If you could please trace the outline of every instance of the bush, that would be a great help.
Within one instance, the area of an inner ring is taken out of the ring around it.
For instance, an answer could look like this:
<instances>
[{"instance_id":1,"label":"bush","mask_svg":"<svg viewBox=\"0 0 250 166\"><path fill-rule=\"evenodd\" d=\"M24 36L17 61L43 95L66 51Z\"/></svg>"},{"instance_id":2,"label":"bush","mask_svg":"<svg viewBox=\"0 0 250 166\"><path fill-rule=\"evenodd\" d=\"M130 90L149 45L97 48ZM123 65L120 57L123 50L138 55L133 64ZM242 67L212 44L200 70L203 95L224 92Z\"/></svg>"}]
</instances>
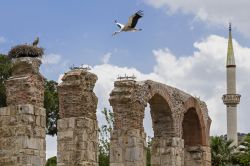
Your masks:
<instances>
[{"instance_id":1,"label":"bush","mask_svg":"<svg viewBox=\"0 0 250 166\"><path fill-rule=\"evenodd\" d=\"M45 166L56 166L57 164L57 157L55 156L50 158L47 160L47 161Z\"/></svg>"}]
</instances>

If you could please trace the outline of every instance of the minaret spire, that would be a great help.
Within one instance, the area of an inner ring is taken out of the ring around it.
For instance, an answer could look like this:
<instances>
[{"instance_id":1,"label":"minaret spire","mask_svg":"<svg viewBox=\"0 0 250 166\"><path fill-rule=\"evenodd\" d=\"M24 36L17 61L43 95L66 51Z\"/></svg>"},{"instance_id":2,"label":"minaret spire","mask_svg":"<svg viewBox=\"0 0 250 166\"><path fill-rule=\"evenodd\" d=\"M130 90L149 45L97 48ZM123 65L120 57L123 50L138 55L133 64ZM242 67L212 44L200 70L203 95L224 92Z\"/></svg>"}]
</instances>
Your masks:
<instances>
[{"instance_id":1,"label":"minaret spire","mask_svg":"<svg viewBox=\"0 0 250 166\"><path fill-rule=\"evenodd\" d=\"M238 144L237 127L237 104L239 104L241 95L237 94L236 93L236 66L235 62L233 46L232 39L232 30L231 23L229 23L229 36L228 41L227 58L226 62L227 82L227 94L223 95L222 99L224 103L227 107L227 139L233 141L233 145L237 145Z\"/></svg>"},{"instance_id":2,"label":"minaret spire","mask_svg":"<svg viewBox=\"0 0 250 166\"><path fill-rule=\"evenodd\" d=\"M226 63L227 67L230 66L235 66L235 62L234 53L232 39L232 32L231 23L229 23L229 33L228 44L227 57L227 61Z\"/></svg>"}]
</instances>

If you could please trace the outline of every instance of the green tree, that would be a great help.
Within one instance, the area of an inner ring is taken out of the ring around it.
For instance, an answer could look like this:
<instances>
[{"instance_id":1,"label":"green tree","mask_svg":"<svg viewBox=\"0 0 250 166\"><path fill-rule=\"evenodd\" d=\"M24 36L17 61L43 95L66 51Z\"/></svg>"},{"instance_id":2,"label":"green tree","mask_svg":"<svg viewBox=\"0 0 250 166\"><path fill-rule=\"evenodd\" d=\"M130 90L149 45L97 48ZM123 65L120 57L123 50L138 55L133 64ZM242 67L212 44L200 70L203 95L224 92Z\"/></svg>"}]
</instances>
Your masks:
<instances>
[{"instance_id":1,"label":"green tree","mask_svg":"<svg viewBox=\"0 0 250 166\"><path fill-rule=\"evenodd\" d=\"M102 112L103 116L104 115L106 122L106 124L102 125L99 129L99 166L109 166L109 160L110 142L110 134L113 128L114 116L113 112L104 108L104 110Z\"/></svg>"},{"instance_id":2,"label":"green tree","mask_svg":"<svg viewBox=\"0 0 250 166\"><path fill-rule=\"evenodd\" d=\"M235 151L235 146L232 146L232 141L228 141L226 140L222 137L214 136L216 137L211 137L210 142L211 151L212 165L215 166L226 166L232 163L233 155L234 149Z\"/></svg>"},{"instance_id":3,"label":"green tree","mask_svg":"<svg viewBox=\"0 0 250 166\"><path fill-rule=\"evenodd\" d=\"M236 164L240 165L241 166L249 166L250 164L250 133L248 134L244 137L243 141L239 146L237 149L237 152L234 154L233 159L233 163Z\"/></svg>"},{"instance_id":4,"label":"green tree","mask_svg":"<svg viewBox=\"0 0 250 166\"><path fill-rule=\"evenodd\" d=\"M57 166L57 157L55 156L50 158L47 160L47 161L45 166Z\"/></svg>"},{"instance_id":5,"label":"green tree","mask_svg":"<svg viewBox=\"0 0 250 166\"><path fill-rule=\"evenodd\" d=\"M10 60L6 55L0 54L0 107L5 107L6 105L6 90L4 85L4 81L8 79L10 77L11 73L11 64Z\"/></svg>"},{"instance_id":6,"label":"green tree","mask_svg":"<svg viewBox=\"0 0 250 166\"><path fill-rule=\"evenodd\" d=\"M46 110L46 124L47 128L46 129L46 133L53 136L53 135L57 134L57 122L59 115L59 100L58 96L57 87L58 83L52 80L48 81L46 79L45 84L44 101L44 106Z\"/></svg>"},{"instance_id":7,"label":"green tree","mask_svg":"<svg viewBox=\"0 0 250 166\"><path fill-rule=\"evenodd\" d=\"M146 155L146 164L147 166L151 166L151 155L152 143L152 139L149 135L148 137L147 144L146 152L147 150Z\"/></svg>"}]
</instances>

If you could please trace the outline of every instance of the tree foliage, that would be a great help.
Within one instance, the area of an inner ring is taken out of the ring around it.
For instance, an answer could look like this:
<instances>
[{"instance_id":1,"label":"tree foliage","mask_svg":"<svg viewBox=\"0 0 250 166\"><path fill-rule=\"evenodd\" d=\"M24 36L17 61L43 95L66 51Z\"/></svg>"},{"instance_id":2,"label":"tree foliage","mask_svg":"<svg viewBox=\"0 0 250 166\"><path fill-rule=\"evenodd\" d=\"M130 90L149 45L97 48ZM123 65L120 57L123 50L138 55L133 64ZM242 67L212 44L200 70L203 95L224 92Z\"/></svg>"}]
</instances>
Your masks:
<instances>
[{"instance_id":1,"label":"tree foliage","mask_svg":"<svg viewBox=\"0 0 250 166\"><path fill-rule=\"evenodd\" d=\"M57 134L57 122L59 115L58 116L59 110L59 100L58 96L57 87L58 83L52 80L48 81L46 79L45 84L44 101L44 106L46 110L46 124L47 128L46 129L46 133L53 136L53 135Z\"/></svg>"},{"instance_id":2,"label":"tree foliage","mask_svg":"<svg viewBox=\"0 0 250 166\"><path fill-rule=\"evenodd\" d=\"M151 155L152 143L152 139L149 135L148 137L146 151L146 164L147 166L151 166Z\"/></svg>"},{"instance_id":3,"label":"tree foliage","mask_svg":"<svg viewBox=\"0 0 250 166\"><path fill-rule=\"evenodd\" d=\"M213 166L226 166L232 163L233 155L234 149L235 151L235 146L232 146L232 141L228 141L224 139L226 138L216 136L215 137L211 137L210 141L211 141L210 145L211 149L211 153L212 163Z\"/></svg>"},{"instance_id":4,"label":"tree foliage","mask_svg":"<svg viewBox=\"0 0 250 166\"><path fill-rule=\"evenodd\" d=\"M55 156L50 158L47 160L47 161L45 166L57 166L57 157Z\"/></svg>"},{"instance_id":5,"label":"tree foliage","mask_svg":"<svg viewBox=\"0 0 250 166\"><path fill-rule=\"evenodd\" d=\"M237 149L237 151L234 156L233 159L233 163L236 164L240 165L241 166L249 166L250 164L250 134L247 134Z\"/></svg>"},{"instance_id":6,"label":"tree foliage","mask_svg":"<svg viewBox=\"0 0 250 166\"><path fill-rule=\"evenodd\" d=\"M6 90L4 85L4 81L8 79L10 77L11 73L11 64L10 60L6 55L0 54L0 107L5 107L6 105Z\"/></svg>"},{"instance_id":7,"label":"tree foliage","mask_svg":"<svg viewBox=\"0 0 250 166\"><path fill-rule=\"evenodd\" d=\"M113 112L104 108L104 110L102 112L103 116L104 115L106 122L106 124L102 125L99 129L99 166L109 166L109 160L110 142L110 134L113 128L114 116Z\"/></svg>"},{"instance_id":8,"label":"tree foliage","mask_svg":"<svg viewBox=\"0 0 250 166\"><path fill-rule=\"evenodd\" d=\"M250 134L247 134L244 138L243 140L238 147L233 146L231 145L232 141L227 141L223 136L219 137L211 137L211 145L210 143L211 149L212 161L212 165L217 166L221 166L233 164L231 165L248 166L250 165Z\"/></svg>"}]
</instances>

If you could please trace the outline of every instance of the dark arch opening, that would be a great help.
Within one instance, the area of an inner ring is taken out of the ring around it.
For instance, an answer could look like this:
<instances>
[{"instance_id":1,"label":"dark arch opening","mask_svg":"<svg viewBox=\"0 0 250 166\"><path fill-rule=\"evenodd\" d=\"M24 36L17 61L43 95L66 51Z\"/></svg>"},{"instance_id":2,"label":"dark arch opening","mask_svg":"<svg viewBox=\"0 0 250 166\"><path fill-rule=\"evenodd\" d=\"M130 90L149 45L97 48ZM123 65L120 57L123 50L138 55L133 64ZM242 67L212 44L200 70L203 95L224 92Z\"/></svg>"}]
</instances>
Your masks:
<instances>
[{"instance_id":1,"label":"dark arch opening","mask_svg":"<svg viewBox=\"0 0 250 166\"><path fill-rule=\"evenodd\" d=\"M158 94L155 94L149 101L150 106L150 110L152 121L152 125L154 133L154 138L165 137L172 137L174 133L173 130L173 122L170 108L168 104L163 97Z\"/></svg>"},{"instance_id":2,"label":"dark arch opening","mask_svg":"<svg viewBox=\"0 0 250 166\"><path fill-rule=\"evenodd\" d=\"M185 148L187 146L202 145L202 137L201 126L198 115L195 109L193 108L189 109L184 115L183 124L182 122L183 133L182 137L184 140L184 144Z\"/></svg>"}]
</instances>

